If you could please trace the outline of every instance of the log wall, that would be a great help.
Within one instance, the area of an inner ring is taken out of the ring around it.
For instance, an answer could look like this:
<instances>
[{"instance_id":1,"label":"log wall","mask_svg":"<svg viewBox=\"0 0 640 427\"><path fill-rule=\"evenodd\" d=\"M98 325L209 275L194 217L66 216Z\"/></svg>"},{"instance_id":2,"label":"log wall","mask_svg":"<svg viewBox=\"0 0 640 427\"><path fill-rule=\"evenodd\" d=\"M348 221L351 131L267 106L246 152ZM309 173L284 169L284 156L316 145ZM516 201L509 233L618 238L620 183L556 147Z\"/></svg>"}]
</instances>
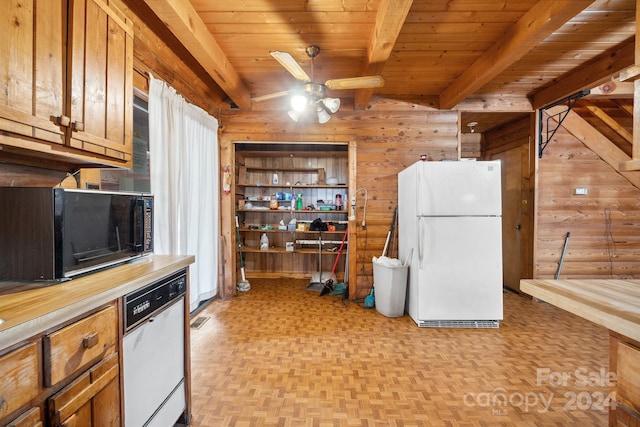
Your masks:
<instances>
[{"instance_id":1,"label":"log wall","mask_svg":"<svg viewBox=\"0 0 640 427\"><path fill-rule=\"evenodd\" d=\"M538 162L536 233L534 263L534 278L542 279L553 278L557 270L567 231L570 236L560 278L640 278L640 190L632 184L576 138L560 127L554 138L548 144ZM588 195L574 195L575 188L587 188Z\"/></svg>"}]
</instances>

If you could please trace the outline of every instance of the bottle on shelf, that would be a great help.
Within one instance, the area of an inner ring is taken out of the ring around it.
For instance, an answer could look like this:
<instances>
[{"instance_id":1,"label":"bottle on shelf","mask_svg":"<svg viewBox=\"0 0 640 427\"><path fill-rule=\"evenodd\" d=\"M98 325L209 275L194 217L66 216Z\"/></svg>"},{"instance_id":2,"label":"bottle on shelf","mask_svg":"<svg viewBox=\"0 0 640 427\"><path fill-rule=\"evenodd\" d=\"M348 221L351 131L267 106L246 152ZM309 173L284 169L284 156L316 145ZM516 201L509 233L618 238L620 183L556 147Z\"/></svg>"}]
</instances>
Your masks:
<instances>
[{"instance_id":1,"label":"bottle on shelf","mask_svg":"<svg viewBox=\"0 0 640 427\"><path fill-rule=\"evenodd\" d=\"M302 193L297 193L296 196L296 210L302 210L303 208L303 206Z\"/></svg>"},{"instance_id":2,"label":"bottle on shelf","mask_svg":"<svg viewBox=\"0 0 640 427\"><path fill-rule=\"evenodd\" d=\"M272 182L274 185L278 185L279 181L279 178L277 173L274 173L273 176Z\"/></svg>"},{"instance_id":3,"label":"bottle on shelf","mask_svg":"<svg viewBox=\"0 0 640 427\"><path fill-rule=\"evenodd\" d=\"M335 204L336 210L342 210L343 208L342 195L338 193L338 194L335 195Z\"/></svg>"},{"instance_id":4,"label":"bottle on shelf","mask_svg":"<svg viewBox=\"0 0 640 427\"><path fill-rule=\"evenodd\" d=\"M269 249L269 240L266 234L267 233L263 233L260 239L260 250L265 251Z\"/></svg>"}]
</instances>

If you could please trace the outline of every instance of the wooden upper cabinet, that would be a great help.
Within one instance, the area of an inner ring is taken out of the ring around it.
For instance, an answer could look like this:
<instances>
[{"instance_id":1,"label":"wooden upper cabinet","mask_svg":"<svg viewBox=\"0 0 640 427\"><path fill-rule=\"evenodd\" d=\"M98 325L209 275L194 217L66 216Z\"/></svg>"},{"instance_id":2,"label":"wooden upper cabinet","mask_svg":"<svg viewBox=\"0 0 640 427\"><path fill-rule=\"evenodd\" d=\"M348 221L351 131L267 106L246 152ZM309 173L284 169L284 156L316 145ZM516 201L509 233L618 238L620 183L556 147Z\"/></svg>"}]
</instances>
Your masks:
<instances>
[{"instance_id":1,"label":"wooden upper cabinet","mask_svg":"<svg viewBox=\"0 0 640 427\"><path fill-rule=\"evenodd\" d=\"M106 5L104 0L84 0L71 2L74 6L70 14L69 27L69 39L71 47L69 54L69 80L71 89L69 93L71 139L69 143L72 147L118 159L131 167L132 157L133 97L133 32L131 23L118 11Z\"/></svg>"},{"instance_id":2,"label":"wooden upper cabinet","mask_svg":"<svg viewBox=\"0 0 640 427\"><path fill-rule=\"evenodd\" d=\"M0 144L37 152L81 159L83 163L91 162L126 167L132 167L133 87L133 26L126 16L103 0L7 0L0 18L0 62L7 64L0 68L0 130L7 132L0 138Z\"/></svg>"},{"instance_id":3,"label":"wooden upper cabinet","mask_svg":"<svg viewBox=\"0 0 640 427\"><path fill-rule=\"evenodd\" d=\"M0 59L4 66L0 68L0 129L22 136L35 138L57 144L65 144L65 128L57 125L54 118L64 114L65 63L66 25L64 17L66 13L66 2L47 0L10 0L4 3L5 12L0 14Z\"/></svg>"}]
</instances>

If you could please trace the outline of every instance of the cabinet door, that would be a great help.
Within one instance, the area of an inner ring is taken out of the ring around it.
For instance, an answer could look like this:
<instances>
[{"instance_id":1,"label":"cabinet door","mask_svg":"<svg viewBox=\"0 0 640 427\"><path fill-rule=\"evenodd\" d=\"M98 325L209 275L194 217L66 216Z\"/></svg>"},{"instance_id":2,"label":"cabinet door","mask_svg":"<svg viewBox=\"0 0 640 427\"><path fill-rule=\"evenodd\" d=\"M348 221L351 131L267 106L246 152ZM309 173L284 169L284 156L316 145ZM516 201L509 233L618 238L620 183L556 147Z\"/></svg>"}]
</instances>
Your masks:
<instances>
[{"instance_id":1,"label":"cabinet door","mask_svg":"<svg viewBox=\"0 0 640 427\"><path fill-rule=\"evenodd\" d=\"M118 354L114 353L103 360L53 396L47 400L47 406L52 426L82 427L89 426L116 426L120 424L120 411L119 374Z\"/></svg>"},{"instance_id":2,"label":"cabinet door","mask_svg":"<svg viewBox=\"0 0 640 427\"><path fill-rule=\"evenodd\" d=\"M116 159L124 167L131 167L132 163L133 87L133 38L132 25L120 12L106 4L107 0L79 0L73 2L69 20L69 37L70 49L69 56L71 137L70 145L75 148Z\"/></svg>"},{"instance_id":3,"label":"cabinet door","mask_svg":"<svg viewBox=\"0 0 640 427\"><path fill-rule=\"evenodd\" d=\"M37 396L40 390L39 362L38 357L38 347L36 343L30 343L19 349L15 350L4 356L0 357L0 420L17 410L24 405Z\"/></svg>"},{"instance_id":4,"label":"cabinet door","mask_svg":"<svg viewBox=\"0 0 640 427\"><path fill-rule=\"evenodd\" d=\"M65 75L64 76L66 31L66 0L10 0L2 2L0 9L0 57L3 65L0 69L0 129L27 138L35 138L57 144L64 145L66 128L57 124L58 119L63 117L64 107ZM17 139L7 141L4 136L1 141L26 148L34 148L37 142Z\"/></svg>"}]
</instances>

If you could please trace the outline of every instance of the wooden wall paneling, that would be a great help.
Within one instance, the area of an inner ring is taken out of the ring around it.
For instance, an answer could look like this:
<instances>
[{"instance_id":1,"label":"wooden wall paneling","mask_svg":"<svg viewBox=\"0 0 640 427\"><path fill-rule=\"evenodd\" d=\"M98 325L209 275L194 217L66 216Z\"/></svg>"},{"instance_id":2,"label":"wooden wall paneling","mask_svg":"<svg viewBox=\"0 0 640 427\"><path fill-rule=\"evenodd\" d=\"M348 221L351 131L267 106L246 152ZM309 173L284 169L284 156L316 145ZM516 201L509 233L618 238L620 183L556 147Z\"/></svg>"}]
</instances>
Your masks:
<instances>
[{"instance_id":1,"label":"wooden wall paneling","mask_svg":"<svg viewBox=\"0 0 640 427\"><path fill-rule=\"evenodd\" d=\"M576 138L560 127L554 138L550 141L538 163L537 214L535 278L553 278L557 269L566 233L571 233L562 271L561 278L640 278L640 265L635 261L639 254L640 231L636 226L640 221L639 201L640 191ZM588 195L574 195L575 188L587 188Z\"/></svg>"},{"instance_id":2,"label":"wooden wall paneling","mask_svg":"<svg viewBox=\"0 0 640 427\"><path fill-rule=\"evenodd\" d=\"M460 146L461 144L461 158L472 158L479 159L481 156L481 145L483 137L483 133L461 133Z\"/></svg>"},{"instance_id":3,"label":"wooden wall paneling","mask_svg":"<svg viewBox=\"0 0 640 427\"><path fill-rule=\"evenodd\" d=\"M345 280L348 282L349 290L349 298L353 299L357 294L357 270L356 266L357 244L357 232L355 211L351 201L357 189L357 144L354 140L350 140L348 148L348 170L350 194L347 200L342 200L349 211L348 222L349 230L348 263L348 276Z\"/></svg>"},{"instance_id":4,"label":"wooden wall paneling","mask_svg":"<svg viewBox=\"0 0 640 427\"><path fill-rule=\"evenodd\" d=\"M514 121L505 124L486 132L482 149L483 152L494 152L505 151L529 143L530 139L533 139L531 124L532 116L527 115Z\"/></svg>"},{"instance_id":5,"label":"wooden wall paneling","mask_svg":"<svg viewBox=\"0 0 640 427\"><path fill-rule=\"evenodd\" d=\"M230 167L233 179L230 194L225 194L222 188L223 183L223 179L220 179L219 222L219 227L221 238L221 245L218 250L225 253L223 265L219 266L221 270L222 281L218 285L218 295L223 299L230 298L236 294L236 261L237 263L236 250L237 246L236 241L234 213L237 205L237 190L234 185L237 180L235 164L235 152L232 145L221 143L222 135L222 129L218 128L218 136L220 171L226 166Z\"/></svg>"}]
</instances>

